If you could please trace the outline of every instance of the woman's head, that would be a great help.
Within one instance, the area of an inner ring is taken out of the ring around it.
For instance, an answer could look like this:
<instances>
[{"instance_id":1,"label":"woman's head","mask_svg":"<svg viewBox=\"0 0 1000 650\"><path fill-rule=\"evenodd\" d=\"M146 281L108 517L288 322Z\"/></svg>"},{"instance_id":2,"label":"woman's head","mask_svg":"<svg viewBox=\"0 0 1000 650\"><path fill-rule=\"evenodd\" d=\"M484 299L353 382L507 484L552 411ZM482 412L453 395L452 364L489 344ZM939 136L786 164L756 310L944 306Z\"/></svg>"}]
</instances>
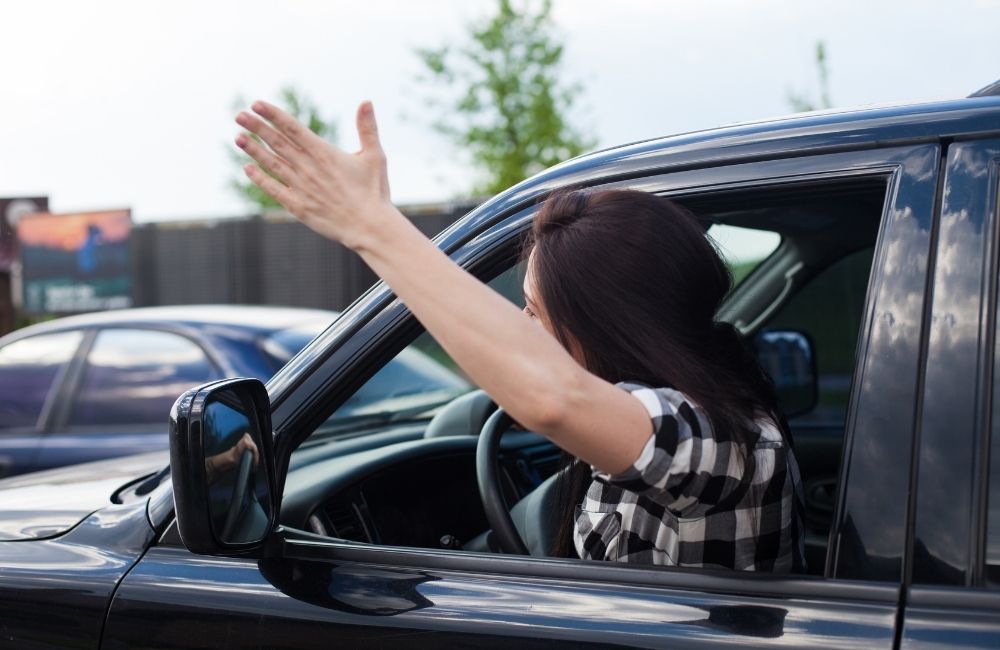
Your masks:
<instances>
[{"instance_id":1,"label":"woman's head","mask_svg":"<svg viewBox=\"0 0 1000 650\"><path fill-rule=\"evenodd\" d=\"M530 239L525 292L529 308L585 367L608 381L635 380L684 389L687 377L707 373L706 363L719 339L713 316L732 285L729 271L697 220L685 208L665 198L637 190L569 191L549 197L536 218Z\"/></svg>"}]
</instances>

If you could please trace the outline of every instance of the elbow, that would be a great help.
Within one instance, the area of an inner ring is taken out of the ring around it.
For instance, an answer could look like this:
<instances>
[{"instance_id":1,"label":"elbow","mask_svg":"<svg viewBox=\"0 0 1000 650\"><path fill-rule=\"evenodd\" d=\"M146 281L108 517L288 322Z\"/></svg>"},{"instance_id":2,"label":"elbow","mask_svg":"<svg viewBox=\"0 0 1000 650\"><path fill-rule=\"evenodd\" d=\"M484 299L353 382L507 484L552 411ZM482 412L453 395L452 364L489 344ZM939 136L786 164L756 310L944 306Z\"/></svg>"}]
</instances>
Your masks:
<instances>
[{"instance_id":1,"label":"elbow","mask_svg":"<svg viewBox=\"0 0 1000 650\"><path fill-rule=\"evenodd\" d=\"M566 407L559 403L555 396L536 396L531 405L525 412L524 416L516 418L521 425L531 431L550 437L561 429L567 417Z\"/></svg>"}]
</instances>

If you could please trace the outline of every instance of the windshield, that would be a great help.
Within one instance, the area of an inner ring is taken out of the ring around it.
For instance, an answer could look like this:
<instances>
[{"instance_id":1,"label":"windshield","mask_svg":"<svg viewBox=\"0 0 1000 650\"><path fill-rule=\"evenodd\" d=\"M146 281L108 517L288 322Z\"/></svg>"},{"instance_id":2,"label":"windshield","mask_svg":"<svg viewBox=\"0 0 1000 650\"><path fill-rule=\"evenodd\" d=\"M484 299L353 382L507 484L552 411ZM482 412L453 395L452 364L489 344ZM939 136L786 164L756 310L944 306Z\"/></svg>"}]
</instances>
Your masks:
<instances>
[{"instance_id":1,"label":"windshield","mask_svg":"<svg viewBox=\"0 0 1000 650\"><path fill-rule=\"evenodd\" d=\"M344 430L346 425L377 425L421 416L461 394L474 388L465 379L419 348L427 345L419 339L402 351L373 376L320 427L316 433L335 433ZM261 347L276 371L326 327L328 323L318 322L275 332L261 341Z\"/></svg>"}]
</instances>

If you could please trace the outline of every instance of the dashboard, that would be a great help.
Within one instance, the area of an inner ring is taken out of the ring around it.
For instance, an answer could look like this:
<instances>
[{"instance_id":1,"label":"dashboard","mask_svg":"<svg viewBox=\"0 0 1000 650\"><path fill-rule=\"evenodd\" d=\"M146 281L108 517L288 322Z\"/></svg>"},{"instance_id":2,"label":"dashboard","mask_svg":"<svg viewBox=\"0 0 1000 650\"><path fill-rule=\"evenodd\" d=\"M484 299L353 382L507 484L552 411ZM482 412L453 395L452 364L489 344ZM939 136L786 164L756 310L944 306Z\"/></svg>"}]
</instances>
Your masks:
<instances>
[{"instance_id":1,"label":"dashboard","mask_svg":"<svg viewBox=\"0 0 1000 650\"><path fill-rule=\"evenodd\" d=\"M475 454L478 437L472 435L424 438L421 430L382 433L302 451L287 476L281 512L283 524L322 535L364 543L423 548L459 548L488 529L476 478ZM499 460L505 496L510 507L557 470L561 452L537 433L509 432L502 440Z\"/></svg>"}]
</instances>

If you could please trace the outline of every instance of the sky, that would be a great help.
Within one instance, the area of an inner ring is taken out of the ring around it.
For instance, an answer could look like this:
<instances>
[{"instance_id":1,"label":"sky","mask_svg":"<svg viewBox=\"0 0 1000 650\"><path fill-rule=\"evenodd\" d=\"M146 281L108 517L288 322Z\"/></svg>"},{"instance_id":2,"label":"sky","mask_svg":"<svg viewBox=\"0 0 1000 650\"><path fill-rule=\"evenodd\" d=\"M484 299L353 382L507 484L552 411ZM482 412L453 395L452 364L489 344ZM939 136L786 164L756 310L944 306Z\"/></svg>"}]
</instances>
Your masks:
<instances>
[{"instance_id":1,"label":"sky","mask_svg":"<svg viewBox=\"0 0 1000 650\"><path fill-rule=\"evenodd\" d=\"M48 195L53 212L130 208L136 222L238 216L254 212L227 185L240 170L231 161L236 97L276 99L282 86L294 85L339 124L341 147L355 150L354 111L361 99L373 100L389 162L393 198L397 203L442 202L466 191L475 180L462 153L428 126L437 117L424 101L436 90L420 81L421 65L414 48L461 44L468 24L492 12L495 0L235 1L1 0L0 11L0 197ZM840 107L962 97L1000 78L1000 0L845 0L821 3L805 0L554 0L556 34L565 44L562 78L582 85L570 118L602 148L653 137L789 114L788 91L819 95L814 53L817 40L826 44L833 104Z\"/></svg>"}]
</instances>

